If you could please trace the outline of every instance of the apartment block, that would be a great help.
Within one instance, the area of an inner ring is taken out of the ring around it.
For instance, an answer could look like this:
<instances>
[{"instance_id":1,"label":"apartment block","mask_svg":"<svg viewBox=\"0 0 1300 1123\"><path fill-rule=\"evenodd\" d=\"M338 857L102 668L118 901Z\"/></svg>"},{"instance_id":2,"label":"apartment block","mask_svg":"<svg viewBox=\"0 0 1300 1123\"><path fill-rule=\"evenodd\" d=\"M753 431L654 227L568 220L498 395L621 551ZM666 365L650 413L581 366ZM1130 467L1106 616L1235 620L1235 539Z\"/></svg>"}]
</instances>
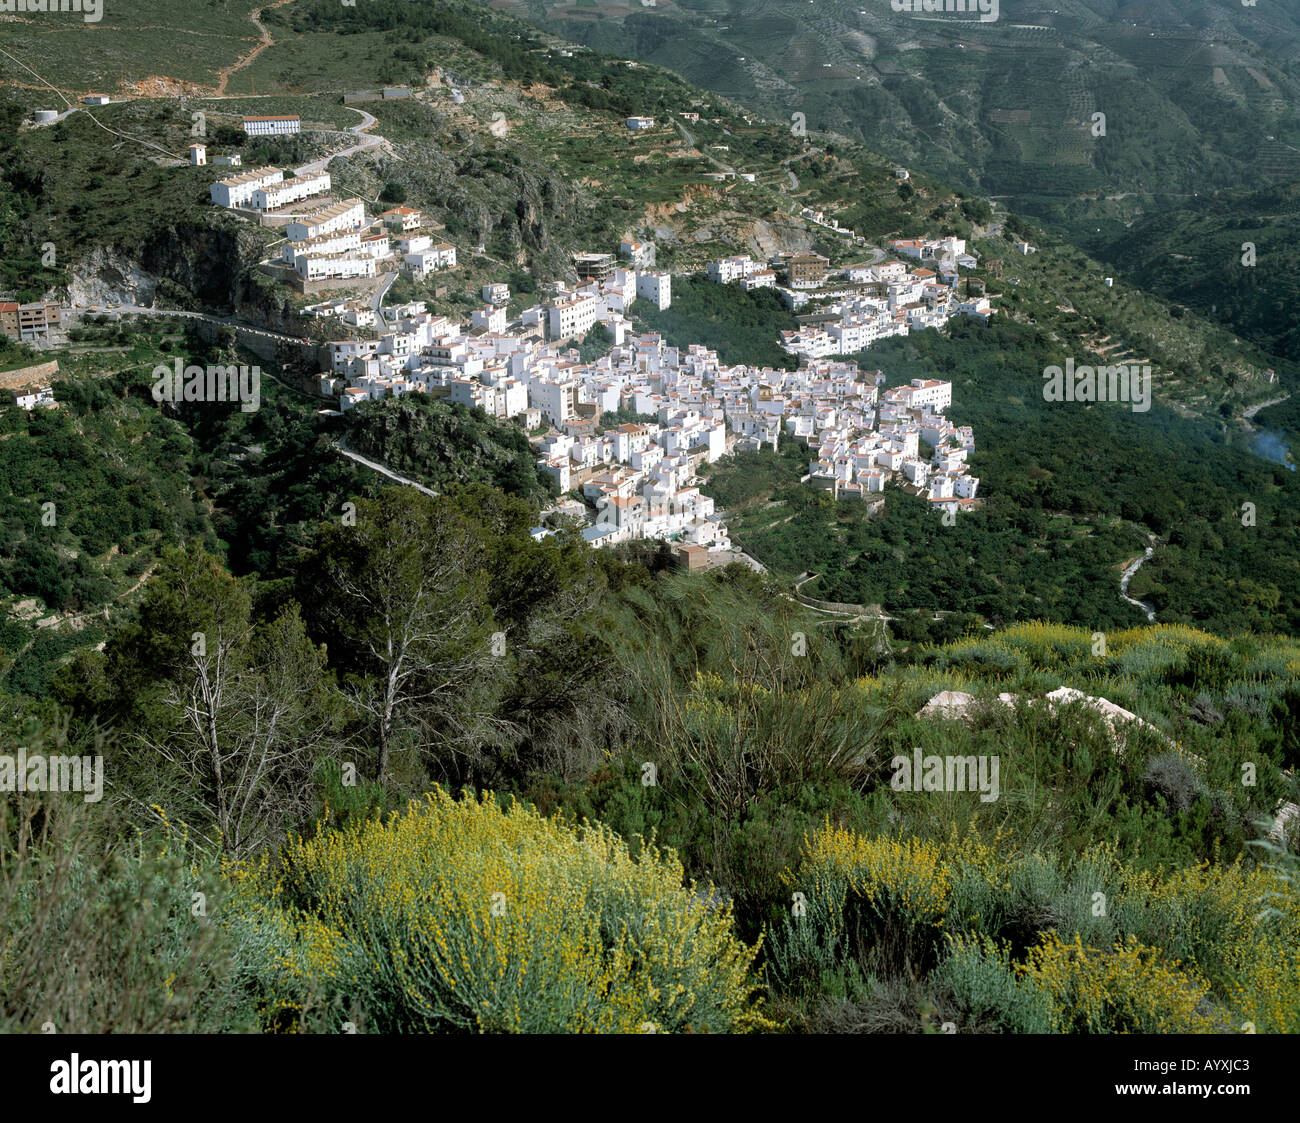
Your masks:
<instances>
[{"instance_id":1,"label":"apartment block","mask_svg":"<svg viewBox=\"0 0 1300 1123\"><path fill-rule=\"evenodd\" d=\"M671 274L664 272L638 272L636 276L636 293L638 298L646 300L660 310L667 309L671 304Z\"/></svg>"},{"instance_id":2,"label":"apartment block","mask_svg":"<svg viewBox=\"0 0 1300 1123\"><path fill-rule=\"evenodd\" d=\"M317 173L294 177L258 188L252 194L251 201L254 208L263 211L276 209L308 198L329 193L331 185L331 177L327 172Z\"/></svg>"},{"instance_id":3,"label":"apartment block","mask_svg":"<svg viewBox=\"0 0 1300 1123\"><path fill-rule=\"evenodd\" d=\"M243 121L243 130L249 136L286 135L299 133L301 128L300 116L292 115L267 116L245 117Z\"/></svg>"},{"instance_id":4,"label":"apartment block","mask_svg":"<svg viewBox=\"0 0 1300 1123\"><path fill-rule=\"evenodd\" d=\"M300 255L295 262L295 272L305 281L313 281L326 279L341 279L374 276L376 271L375 258L355 252L326 255Z\"/></svg>"},{"instance_id":5,"label":"apartment block","mask_svg":"<svg viewBox=\"0 0 1300 1123\"><path fill-rule=\"evenodd\" d=\"M298 242L286 242L282 249L282 260L294 266L300 256L323 256L361 250L361 234L355 230L347 230Z\"/></svg>"},{"instance_id":6,"label":"apartment block","mask_svg":"<svg viewBox=\"0 0 1300 1123\"><path fill-rule=\"evenodd\" d=\"M552 301L548 307L548 339L559 340L584 337L592 327L603 310L603 303L597 297L572 294Z\"/></svg>"},{"instance_id":7,"label":"apartment block","mask_svg":"<svg viewBox=\"0 0 1300 1123\"><path fill-rule=\"evenodd\" d=\"M308 213L287 224L285 228L286 237L296 242L322 236L346 229L358 229L365 224L364 204L360 199L352 198Z\"/></svg>"},{"instance_id":8,"label":"apartment block","mask_svg":"<svg viewBox=\"0 0 1300 1123\"><path fill-rule=\"evenodd\" d=\"M255 191L283 181L284 175L281 170L263 166L214 182L210 188L210 198L214 204L228 208L245 206L250 203Z\"/></svg>"}]
</instances>

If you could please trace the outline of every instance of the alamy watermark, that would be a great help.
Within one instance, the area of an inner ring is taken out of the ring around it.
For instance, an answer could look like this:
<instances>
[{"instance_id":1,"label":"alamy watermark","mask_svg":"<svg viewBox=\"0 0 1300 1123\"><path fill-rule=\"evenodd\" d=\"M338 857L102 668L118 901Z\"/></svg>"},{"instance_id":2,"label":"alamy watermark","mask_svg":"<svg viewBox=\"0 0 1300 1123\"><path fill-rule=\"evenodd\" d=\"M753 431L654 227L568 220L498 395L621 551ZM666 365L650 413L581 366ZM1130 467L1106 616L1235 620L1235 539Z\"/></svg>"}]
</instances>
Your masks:
<instances>
[{"instance_id":1,"label":"alamy watermark","mask_svg":"<svg viewBox=\"0 0 1300 1123\"><path fill-rule=\"evenodd\" d=\"M1043 398L1049 402L1129 402L1133 412L1147 412L1151 405L1151 368L1149 364L1123 364L1104 366L1075 365L1073 357L1067 358L1064 369L1055 365L1044 367Z\"/></svg>"},{"instance_id":2,"label":"alamy watermark","mask_svg":"<svg viewBox=\"0 0 1300 1123\"><path fill-rule=\"evenodd\" d=\"M894 772L890 786L896 791L956 792L979 791L981 802L996 802L999 797L999 780L1000 760L998 756L953 756L923 755L921 748L916 748L912 757L901 754L895 755L889 763Z\"/></svg>"},{"instance_id":3,"label":"alamy watermark","mask_svg":"<svg viewBox=\"0 0 1300 1123\"><path fill-rule=\"evenodd\" d=\"M924 14L945 13L978 14L978 21L988 23L995 22L999 15L999 0L890 0L890 5L893 11L899 13Z\"/></svg>"},{"instance_id":4,"label":"alamy watermark","mask_svg":"<svg viewBox=\"0 0 1300 1123\"><path fill-rule=\"evenodd\" d=\"M261 372L258 366L233 365L185 366L179 357L171 368L161 363L153 369L155 382L152 389L153 400L160 402L239 402L241 411L254 412L259 408Z\"/></svg>"},{"instance_id":5,"label":"alamy watermark","mask_svg":"<svg viewBox=\"0 0 1300 1123\"><path fill-rule=\"evenodd\" d=\"M103 0L0 0L0 14L8 14L81 13L85 23L98 23L103 17Z\"/></svg>"},{"instance_id":6,"label":"alamy watermark","mask_svg":"<svg viewBox=\"0 0 1300 1123\"><path fill-rule=\"evenodd\" d=\"M0 793L17 792L82 792L84 803L98 803L103 797L103 758L99 756L75 756L34 754L28 755L26 748L20 747L15 755L0 755Z\"/></svg>"},{"instance_id":7,"label":"alamy watermark","mask_svg":"<svg viewBox=\"0 0 1300 1123\"><path fill-rule=\"evenodd\" d=\"M50 1067L51 1077L49 1088L53 1095L80 1094L130 1095L135 1103L148 1103L151 1099L151 1060L132 1060L82 1059L78 1053L71 1053L69 1060L55 1060Z\"/></svg>"}]
</instances>

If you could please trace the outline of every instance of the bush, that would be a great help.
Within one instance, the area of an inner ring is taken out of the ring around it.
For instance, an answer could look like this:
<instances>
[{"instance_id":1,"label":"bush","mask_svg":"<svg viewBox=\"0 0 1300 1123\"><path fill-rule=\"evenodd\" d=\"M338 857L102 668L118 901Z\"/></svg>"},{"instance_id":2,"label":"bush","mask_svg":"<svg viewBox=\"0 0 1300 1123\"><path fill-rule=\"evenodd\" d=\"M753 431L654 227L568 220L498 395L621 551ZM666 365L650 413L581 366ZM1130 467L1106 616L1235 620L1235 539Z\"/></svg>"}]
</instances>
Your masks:
<instances>
[{"instance_id":1,"label":"bush","mask_svg":"<svg viewBox=\"0 0 1300 1123\"><path fill-rule=\"evenodd\" d=\"M969 1032L975 1027L1007 1033L1046 1033L1052 1030L1053 1014L1050 1002L1044 992L1018 981L1008 950L991 940L957 939L953 944L951 953L935 973L936 979L950 989L960 1013L957 1023L958 1032Z\"/></svg>"},{"instance_id":2,"label":"bush","mask_svg":"<svg viewBox=\"0 0 1300 1123\"><path fill-rule=\"evenodd\" d=\"M199 854L188 841L165 826L145 833L119 853L105 852L90 831L92 817L74 800L29 795L0 801L0 1033L37 1032L49 1022L59 1034L245 1032L257 1024L242 986L249 977L246 956L257 957L240 924L222 924L224 892L215 863Z\"/></svg>"},{"instance_id":3,"label":"bush","mask_svg":"<svg viewBox=\"0 0 1300 1123\"><path fill-rule=\"evenodd\" d=\"M1111 951L1084 947L1078 937L1068 944L1054 934L1045 935L1039 947L1031 950L1027 963L1019 967L1023 979L1047 993L1053 1009L1053 1031L1065 1033L1181 1033L1210 1031L1214 1023L1197 1009L1209 986L1170 963L1159 949L1141 944L1135 936L1116 943Z\"/></svg>"},{"instance_id":4,"label":"bush","mask_svg":"<svg viewBox=\"0 0 1300 1123\"><path fill-rule=\"evenodd\" d=\"M921 977L935 962L950 891L950 870L941 860L939 845L913 838L906 840L862 836L829 824L806 841L799 868L782 876L793 895L792 909L773 935L768 957L777 975L786 982L854 960L872 973Z\"/></svg>"},{"instance_id":5,"label":"bush","mask_svg":"<svg viewBox=\"0 0 1300 1123\"><path fill-rule=\"evenodd\" d=\"M1203 791L1203 786L1199 781L1190 765L1181 753L1171 751L1157 756L1151 760L1143 777L1144 791L1148 799L1161 799L1169 813L1189 811Z\"/></svg>"},{"instance_id":6,"label":"bush","mask_svg":"<svg viewBox=\"0 0 1300 1123\"><path fill-rule=\"evenodd\" d=\"M458 801L437 789L402 815L290 843L279 871L266 859L240 879L249 915L283 941L282 967L269 978L265 1014L275 1028L302 1029L317 1003L329 1010L355 1010L373 1032L558 1032L733 1031L765 1026L754 1007L750 968L758 950L735 939L729 907L715 907L684 882L675 855L645 846L635 860L614 833L599 825L573 826L515 802L502 809L490 794Z\"/></svg>"}]
</instances>

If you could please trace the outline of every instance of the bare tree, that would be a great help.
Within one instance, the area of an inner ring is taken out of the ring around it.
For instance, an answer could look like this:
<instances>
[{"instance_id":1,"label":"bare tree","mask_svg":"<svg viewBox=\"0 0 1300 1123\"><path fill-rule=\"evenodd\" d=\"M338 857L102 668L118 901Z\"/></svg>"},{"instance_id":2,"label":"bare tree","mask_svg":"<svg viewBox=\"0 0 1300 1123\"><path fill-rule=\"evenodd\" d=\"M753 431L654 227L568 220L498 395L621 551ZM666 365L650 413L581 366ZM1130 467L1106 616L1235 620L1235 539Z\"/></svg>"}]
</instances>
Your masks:
<instances>
[{"instance_id":1,"label":"bare tree","mask_svg":"<svg viewBox=\"0 0 1300 1123\"><path fill-rule=\"evenodd\" d=\"M311 644L295 607L262 628L251 628L246 619L218 622L211 637L198 632L190 645L189 673L170 682L161 699L180 719L163 737L146 739L152 749L174 766L168 799L189 825L208 829L225 852L238 857L267 843L281 832L286 822L305 815L310 807L312 770L317 757L331 748L333 718L325 687L323 653Z\"/></svg>"}]
</instances>

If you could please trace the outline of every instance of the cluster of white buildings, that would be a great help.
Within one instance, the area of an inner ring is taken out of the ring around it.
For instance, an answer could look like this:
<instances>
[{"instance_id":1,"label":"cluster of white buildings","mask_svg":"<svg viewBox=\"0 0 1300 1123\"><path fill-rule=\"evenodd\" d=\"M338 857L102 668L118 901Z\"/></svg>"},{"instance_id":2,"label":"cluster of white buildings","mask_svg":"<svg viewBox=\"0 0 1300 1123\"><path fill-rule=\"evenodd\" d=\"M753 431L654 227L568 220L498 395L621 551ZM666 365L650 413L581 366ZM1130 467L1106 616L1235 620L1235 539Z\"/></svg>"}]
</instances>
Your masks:
<instances>
[{"instance_id":1,"label":"cluster of white buildings","mask_svg":"<svg viewBox=\"0 0 1300 1123\"><path fill-rule=\"evenodd\" d=\"M631 329L625 313L636 300L643 299L661 310L670 307L672 302L671 273L613 266L603 279L590 281L573 289L563 286L549 302L523 310L522 321L525 328L545 333L547 339L554 341L581 340L598 322L605 326L615 344L622 345Z\"/></svg>"},{"instance_id":2,"label":"cluster of white buildings","mask_svg":"<svg viewBox=\"0 0 1300 1123\"><path fill-rule=\"evenodd\" d=\"M379 263L395 252L390 232L399 236L395 250L402 255L404 270L417 281L433 272L457 266L456 248L449 243L434 244L430 235L419 233L423 217L418 209L402 206L383 212L374 223L368 219L362 199L325 200L313 209L293 215L284 227L286 239L280 258L304 282L375 277ZM329 193L332 181L328 172L308 173L285 179L282 170L266 167L246 170L211 184L210 193L213 203L228 208L251 208L264 214Z\"/></svg>"},{"instance_id":3,"label":"cluster of white buildings","mask_svg":"<svg viewBox=\"0 0 1300 1123\"><path fill-rule=\"evenodd\" d=\"M227 208L245 207L251 203L254 192L284 181L283 170L267 167L251 169L217 181L210 186L210 198L214 204Z\"/></svg>"},{"instance_id":4,"label":"cluster of white buildings","mask_svg":"<svg viewBox=\"0 0 1300 1123\"><path fill-rule=\"evenodd\" d=\"M832 490L836 497L858 497L866 500L885 489L886 482L896 482L926 496L937 509L953 513L973 507L980 480L968 473L967 460L975 446L971 428L954 426L942 414L951 403L951 382L918 380L877 394L876 387L860 389L855 402L838 410L826 403L812 425L802 416L790 419L790 433L806 438L816 454L809 467L810 483ZM826 369L854 368L855 364L829 363Z\"/></svg>"},{"instance_id":5,"label":"cluster of white buildings","mask_svg":"<svg viewBox=\"0 0 1300 1123\"><path fill-rule=\"evenodd\" d=\"M933 262L936 268L950 262L954 272L957 266L964 268L974 268L978 263L977 258L967 252L965 239L949 236L939 239L902 239L894 240L889 243L891 249L897 256L910 258L922 262Z\"/></svg>"},{"instance_id":6,"label":"cluster of white buildings","mask_svg":"<svg viewBox=\"0 0 1300 1123\"><path fill-rule=\"evenodd\" d=\"M282 250L282 260L293 267L296 274L304 282L323 280L374 277L378 261L392 254L391 242L386 233L369 231L363 201L354 198L329 204L297 216L283 228L287 239Z\"/></svg>"},{"instance_id":7,"label":"cluster of white buildings","mask_svg":"<svg viewBox=\"0 0 1300 1123\"><path fill-rule=\"evenodd\" d=\"M373 340L348 339L330 343L332 371L321 379L322 394L338 395L344 412L363 401L420 392L481 409L496 419L519 417L530 430L546 421L554 430L542 446L538 467L554 477L561 492L581 487L595 508L594 524L583 533L596 546L642 537L671 539L708 548L730 548L725 523L693 482L700 461L714 462L727 451L726 410L707 388L719 366L716 354L697 347L684 354L652 335L624 341L594 363L581 364L576 351L544 340L540 333L523 325L513 333L494 329L481 320L471 329L413 306L388 310L394 329ZM616 409L655 417L655 421L615 426L598 433L599 415ZM737 396L731 408L748 414L748 402ZM482 320L505 310L485 304Z\"/></svg>"},{"instance_id":8,"label":"cluster of white buildings","mask_svg":"<svg viewBox=\"0 0 1300 1123\"><path fill-rule=\"evenodd\" d=\"M893 477L942 506L960 509L974 501L979 481L966 473L965 459L975 446L971 430L954 428L941 415L951 401L951 383L919 381L878 395L878 377L864 377L855 363L810 359L797 371L722 365L717 353L697 345L681 350L652 334L619 339L606 356L584 364L575 349L543 338L541 308L507 331L504 309L489 303L476 312L468 327L414 305L388 310L394 329L373 340L349 339L330 343L331 372L321 379L321 393L338 396L344 412L364 401L420 392L481 409L496 419L519 418L530 431L544 423L551 429L541 446L538 468L553 478L562 493L579 488L596 512L584 535L595 547L640 538L662 538L711 549L730 549L725 522L696 484L698 467L738 448L777 447L783 436L801 437L815 452L808 479L839 494L867 497ZM613 411L638 415L638 421L603 428L599 418ZM569 293L551 305L566 309L593 296Z\"/></svg>"},{"instance_id":9,"label":"cluster of white buildings","mask_svg":"<svg viewBox=\"0 0 1300 1123\"><path fill-rule=\"evenodd\" d=\"M746 292L757 288L776 287L777 277L775 270L765 264L754 261L747 255L735 255L707 265L706 273L709 279L715 283L725 284L738 283Z\"/></svg>"},{"instance_id":10,"label":"cluster of white buildings","mask_svg":"<svg viewBox=\"0 0 1300 1123\"><path fill-rule=\"evenodd\" d=\"M331 188L331 179L327 171L296 176L266 184L254 190L251 197L251 202L254 209L264 212L271 211L309 198L328 194Z\"/></svg>"},{"instance_id":11,"label":"cluster of white buildings","mask_svg":"<svg viewBox=\"0 0 1300 1123\"><path fill-rule=\"evenodd\" d=\"M781 333L783 349L812 359L855 354L888 337L944 325L954 315L972 316L984 322L995 312L986 296L962 298L957 294L958 278L956 272L941 274L926 267L910 268L897 261L847 267L843 270L845 286L827 294L832 300L812 314L799 317L799 328Z\"/></svg>"},{"instance_id":12,"label":"cluster of white buildings","mask_svg":"<svg viewBox=\"0 0 1300 1123\"><path fill-rule=\"evenodd\" d=\"M377 323L377 312L361 301L341 299L308 306L302 309L302 314L315 318L334 318L349 326L361 328L374 328Z\"/></svg>"},{"instance_id":13,"label":"cluster of white buildings","mask_svg":"<svg viewBox=\"0 0 1300 1123\"><path fill-rule=\"evenodd\" d=\"M925 328L942 326L953 315L971 315L985 321L994 313L987 297L958 298L959 268L976 268L978 259L967 253L964 239L948 237L940 239L902 239L889 243L896 256L922 262L914 268L899 260L827 269L826 259L810 253L789 255L772 265L759 262L744 254L709 263L706 275L717 284L737 284L743 289L774 288L786 305L797 312L813 300L830 301L815 313L800 318L800 327L782 334L782 345L791 353L814 359L855 354L879 340ZM786 285L779 284L777 266L786 276ZM821 219L821 212L813 212L811 217Z\"/></svg>"}]
</instances>

